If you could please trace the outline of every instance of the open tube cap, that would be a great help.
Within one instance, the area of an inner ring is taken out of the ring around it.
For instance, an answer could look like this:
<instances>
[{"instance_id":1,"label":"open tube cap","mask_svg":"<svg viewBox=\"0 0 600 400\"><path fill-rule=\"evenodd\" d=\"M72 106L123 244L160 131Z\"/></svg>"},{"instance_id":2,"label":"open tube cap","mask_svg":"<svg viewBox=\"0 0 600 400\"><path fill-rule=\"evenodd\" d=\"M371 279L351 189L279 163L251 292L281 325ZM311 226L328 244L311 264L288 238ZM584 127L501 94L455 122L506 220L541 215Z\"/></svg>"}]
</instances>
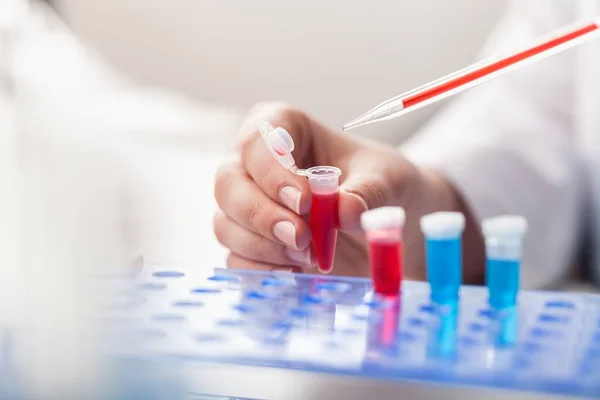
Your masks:
<instances>
[{"instance_id":1,"label":"open tube cap","mask_svg":"<svg viewBox=\"0 0 600 400\"><path fill-rule=\"evenodd\" d=\"M502 216L494 217L486 219L482 222L482 229L483 233L486 238L522 238L525 234L527 230L527 222L525 218L521 216L511 215L506 215Z\"/></svg>"},{"instance_id":2,"label":"open tube cap","mask_svg":"<svg viewBox=\"0 0 600 400\"><path fill-rule=\"evenodd\" d=\"M420 226L423 233L426 237L436 239L446 239L459 237L464 230L465 224L465 218L463 214L459 212L435 212L421 217L420 222Z\"/></svg>"},{"instance_id":3,"label":"open tube cap","mask_svg":"<svg viewBox=\"0 0 600 400\"><path fill-rule=\"evenodd\" d=\"M269 123L263 120L259 124L259 131L261 136L269 151L282 166L287 169L292 169L295 165L295 161L291 153L294 149L294 143L290 134L283 128L279 127L275 128Z\"/></svg>"},{"instance_id":4,"label":"open tube cap","mask_svg":"<svg viewBox=\"0 0 600 400\"><path fill-rule=\"evenodd\" d=\"M364 231L372 231L390 229L402 229L404 226L406 217L404 209L401 207L382 207L366 211L361 214L361 225Z\"/></svg>"},{"instance_id":5,"label":"open tube cap","mask_svg":"<svg viewBox=\"0 0 600 400\"><path fill-rule=\"evenodd\" d=\"M304 176L307 176L312 193L328 194L337 192L339 187L339 178L342 172L339 168L328 166L315 166L304 171Z\"/></svg>"}]
</instances>

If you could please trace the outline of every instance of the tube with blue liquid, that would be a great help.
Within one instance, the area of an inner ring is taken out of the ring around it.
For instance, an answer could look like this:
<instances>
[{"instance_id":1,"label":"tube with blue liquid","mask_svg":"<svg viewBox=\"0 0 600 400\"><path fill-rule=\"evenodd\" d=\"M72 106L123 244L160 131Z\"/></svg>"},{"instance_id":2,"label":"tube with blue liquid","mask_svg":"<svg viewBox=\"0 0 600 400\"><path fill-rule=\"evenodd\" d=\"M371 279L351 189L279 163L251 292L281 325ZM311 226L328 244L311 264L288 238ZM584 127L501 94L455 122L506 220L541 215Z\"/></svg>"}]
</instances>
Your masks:
<instances>
[{"instance_id":1,"label":"tube with blue liquid","mask_svg":"<svg viewBox=\"0 0 600 400\"><path fill-rule=\"evenodd\" d=\"M458 301L460 287L462 280L462 235L465 224L465 219L463 214L456 212L436 212L422 217L420 221L421 229L425 237L427 271L427 275L431 291L430 297L434 303L443 304Z\"/></svg>"},{"instance_id":2,"label":"tube with blue liquid","mask_svg":"<svg viewBox=\"0 0 600 400\"><path fill-rule=\"evenodd\" d=\"M517 299L520 283L520 267L522 254L523 240L527 230L527 222L524 217L507 215L485 219L482 226L486 249L486 281L489 293L489 305L495 309L503 309L514 307L517 303Z\"/></svg>"},{"instance_id":3,"label":"tube with blue liquid","mask_svg":"<svg viewBox=\"0 0 600 400\"><path fill-rule=\"evenodd\" d=\"M458 303L449 303L439 306L436 311L434 323L430 333L427 350L428 355L437 359L454 359L456 355L456 351L458 331Z\"/></svg>"}]
</instances>

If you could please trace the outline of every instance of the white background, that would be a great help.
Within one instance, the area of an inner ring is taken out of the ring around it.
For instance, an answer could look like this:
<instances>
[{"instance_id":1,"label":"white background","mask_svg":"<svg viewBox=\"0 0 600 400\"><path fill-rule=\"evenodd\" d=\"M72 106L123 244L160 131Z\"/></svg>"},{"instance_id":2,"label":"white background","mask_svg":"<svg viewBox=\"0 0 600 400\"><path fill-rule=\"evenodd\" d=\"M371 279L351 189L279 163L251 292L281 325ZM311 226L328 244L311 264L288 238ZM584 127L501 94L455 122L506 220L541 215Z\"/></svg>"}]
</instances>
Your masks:
<instances>
[{"instance_id":1,"label":"white background","mask_svg":"<svg viewBox=\"0 0 600 400\"><path fill-rule=\"evenodd\" d=\"M451 1L427 0L397 1L385 0L93 0L55 0L75 32L100 51L115 65L141 81L175 88L202 100L245 109L260 100L283 100L303 108L333 127L337 127L385 99L457 69L474 60L481 45L504 9L506 1L455 0ZM366 134L394 142L416 128L434 109L433 107L398 121L363 130Z\"/></svg>"}]
</instances>

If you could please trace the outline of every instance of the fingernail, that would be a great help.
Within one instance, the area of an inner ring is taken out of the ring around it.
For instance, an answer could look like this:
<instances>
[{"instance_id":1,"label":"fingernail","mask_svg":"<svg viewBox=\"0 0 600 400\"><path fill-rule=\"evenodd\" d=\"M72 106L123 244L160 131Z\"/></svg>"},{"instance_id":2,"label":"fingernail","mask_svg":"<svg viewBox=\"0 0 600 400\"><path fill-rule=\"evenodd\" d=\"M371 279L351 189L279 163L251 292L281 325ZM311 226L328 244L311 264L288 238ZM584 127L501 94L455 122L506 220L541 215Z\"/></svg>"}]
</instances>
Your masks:
<instances>
[{"instance_id":1,"label":"fingernail","mask_svg":"<svg viewBox=\"0 0 600 400\"><path fill-rule=\"evenodd\" d=\"M281 189L279 194L281 202L289 208L296 213L299 213L299 209L301 194L299 190L290 186L286 186Z\"/></svg>"},{"instance_id":2,"label":"fingernail","mask_svg":"<svg viewBox=\"0 0 600 400\"><path fill-rule=\"evenodd\" d=\"M310 250L310 248L303 251L298 251L291 249L287 248L285 251L286 255L289 259L306 267L311 267L312 265Z\"/></svg>"},{"instance_id":3,"label":"fingernail","mask_svg":"<svg viewBox=\"0 0 600 400\"><path fill-rule=\"evenodd\" d=\"M296 242L296 231L295 227L291 222L287 221L281 221L276 223L274 227L274 236L279 240L289 246L295 248L297 247Z\"/></svg>"}]
</instances>

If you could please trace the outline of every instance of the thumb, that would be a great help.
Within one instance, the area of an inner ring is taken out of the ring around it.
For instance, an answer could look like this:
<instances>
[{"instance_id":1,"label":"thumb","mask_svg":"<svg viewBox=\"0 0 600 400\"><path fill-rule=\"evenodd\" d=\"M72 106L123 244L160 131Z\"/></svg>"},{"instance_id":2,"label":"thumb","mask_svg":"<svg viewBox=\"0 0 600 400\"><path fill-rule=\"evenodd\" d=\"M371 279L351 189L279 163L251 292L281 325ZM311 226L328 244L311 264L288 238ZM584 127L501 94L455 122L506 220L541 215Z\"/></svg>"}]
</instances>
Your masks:
<instances>
[{"instance_id":1,"label":"thumb","mask_svg":"<svg viewBox=\"0 0 600 400\"><path fill-rule=\"evenodd\" d=\"M339 209L339 223L341 231L354 232L361 230L360 219L361 214L368 210L387 205L392 201L393 195L393 189L389 183L379 175L375 173L368 174L362 173L361 174L348 176L340 186Z\"/></svg>"}]
</instances>

